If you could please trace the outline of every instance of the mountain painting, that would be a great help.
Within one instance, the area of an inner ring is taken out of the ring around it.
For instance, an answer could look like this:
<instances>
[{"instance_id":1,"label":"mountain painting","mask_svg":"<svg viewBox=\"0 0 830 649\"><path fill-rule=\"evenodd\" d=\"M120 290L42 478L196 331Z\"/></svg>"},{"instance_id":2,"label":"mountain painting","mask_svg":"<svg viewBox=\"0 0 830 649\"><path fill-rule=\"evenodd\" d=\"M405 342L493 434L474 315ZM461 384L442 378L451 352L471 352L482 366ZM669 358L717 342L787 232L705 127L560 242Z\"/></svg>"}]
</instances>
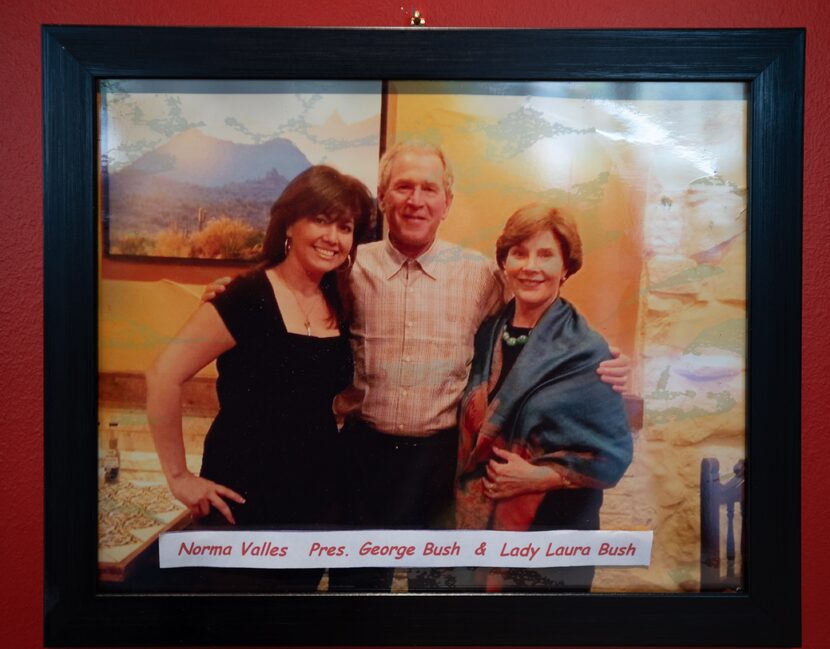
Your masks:
<instances>
[{"instance_id":1,"label":"mountain painting","mask_svg":"<svg viewBox=\"0 0 830 649\"><path fill-rule=\"evenodd\" d=\"M255 260L259 254L269 218L270 208L292 178L313 164L329 164L375 188L380 138L381 82L264 81L107 81L101 82L100 143L101 205L105 252L110 256L185 258L204 260Z\"/></svg>"}]
</instances>

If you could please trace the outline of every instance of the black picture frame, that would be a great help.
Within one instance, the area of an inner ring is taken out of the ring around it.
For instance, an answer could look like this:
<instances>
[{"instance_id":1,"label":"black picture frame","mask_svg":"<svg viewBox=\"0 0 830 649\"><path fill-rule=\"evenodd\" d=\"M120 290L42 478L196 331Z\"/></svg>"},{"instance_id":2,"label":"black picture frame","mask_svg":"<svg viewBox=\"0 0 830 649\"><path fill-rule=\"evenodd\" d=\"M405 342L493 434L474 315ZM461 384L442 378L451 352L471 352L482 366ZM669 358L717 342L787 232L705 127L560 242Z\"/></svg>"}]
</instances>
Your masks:
<instances>
[{"instance_id":1,"label":"black picture frame","mask_svg":"<svg viewBox=\"0 0 830 649\"><path fill-rule=\"evenodd\" d=\"M800 353L804 30L570 30L157 28L131 27L45 26L42 30L43 55L45 422L45 641L47 645L248 645L277 644L340 645L422 644L461 645L715 645L792 646L800 644ZM457 79L486 80L741 81L749 83L748 355L747 480L748 562L745 592L734 594L289 595L247 596L98 595L96 589L96 475L97 359L96 80L114 78Z\"/></svg>"}]
</instances>

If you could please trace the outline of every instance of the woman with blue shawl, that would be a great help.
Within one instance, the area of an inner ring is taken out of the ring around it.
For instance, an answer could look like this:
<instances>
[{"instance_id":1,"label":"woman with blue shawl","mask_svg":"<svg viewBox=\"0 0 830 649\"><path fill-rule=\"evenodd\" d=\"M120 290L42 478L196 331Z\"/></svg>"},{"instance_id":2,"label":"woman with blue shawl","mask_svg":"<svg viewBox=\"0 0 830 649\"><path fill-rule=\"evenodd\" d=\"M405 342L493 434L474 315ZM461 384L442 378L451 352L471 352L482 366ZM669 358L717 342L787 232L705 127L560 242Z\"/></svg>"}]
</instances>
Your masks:
<instances>
[{"instance_id":1,"label":"woman with blue shawl","mask_svg":"<svg viewBox=\"0 0 830 649\"><path fill-rule=\"evenodd\" d=\"M458 528L507 530L598 529L603 490L616 485L632 459L632 443L621 396L597 376L597 364L611 357L607 343L559 293L561 285L582 266L582 246L574 219L561 208L532 203L512 214L496 244L496 258L515 297L497 317L484 321L477 334L470 378L461 406L457 503ZM538 590L590 591L594 567L583 567L486 570L486 590Z\"/></svg>"}]
</instances>

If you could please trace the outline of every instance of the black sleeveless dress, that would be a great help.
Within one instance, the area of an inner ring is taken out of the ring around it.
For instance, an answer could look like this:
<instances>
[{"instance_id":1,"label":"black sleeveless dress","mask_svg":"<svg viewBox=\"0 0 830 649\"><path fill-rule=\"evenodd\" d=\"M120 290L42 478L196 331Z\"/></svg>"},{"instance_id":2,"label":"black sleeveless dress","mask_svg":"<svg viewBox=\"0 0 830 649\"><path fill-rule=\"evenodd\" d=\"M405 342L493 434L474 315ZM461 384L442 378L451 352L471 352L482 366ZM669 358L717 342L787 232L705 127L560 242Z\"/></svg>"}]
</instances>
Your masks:
<instances>
[{"instance_id":1,"label":"black sleeveless dress","mask_svg":"<svg viewBox=\"0 0 830 649\"><path fill-rule=\"evenodd\" d=\"M237 344L217 358L217 388L220 410L206 436L201 475L235 490L247 499L243 506L229 501L238 526L274 529L322 529L336 526L340 508L337 468L343 461L338 448L338 432L332 409L333 397L352 381L353 363L347 335L323 338L288 333L271 286L263 270L236 279L212 302ZM205 524L221 524L225 520L214 509Z\"/></svg>"}]
</instances>

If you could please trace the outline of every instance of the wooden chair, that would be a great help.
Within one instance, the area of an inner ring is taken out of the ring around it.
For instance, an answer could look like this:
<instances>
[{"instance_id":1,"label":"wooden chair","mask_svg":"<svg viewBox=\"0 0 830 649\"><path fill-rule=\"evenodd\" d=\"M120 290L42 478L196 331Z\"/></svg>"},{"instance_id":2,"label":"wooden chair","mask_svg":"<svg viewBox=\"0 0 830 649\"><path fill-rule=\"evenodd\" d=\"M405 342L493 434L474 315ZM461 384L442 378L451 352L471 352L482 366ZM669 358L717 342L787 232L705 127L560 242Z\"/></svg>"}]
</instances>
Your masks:
<instances>
[{"instance_id":1,"label":"wooden chair","mask_svg":"<svg viewBox=\"0 0 830 649\"><path fill-rule=\"evenodd\" d=\"M734 591L742 589L746 557L745 546L746 520L744 516L745 482L746 473L744 460L739 460L734 467L734 475L724 483L721 482L718 459L704 458L701 463L700 513L701 519L700 591ZM726 508L726 568L724 575L721 570L721 508L724 504ZM740 564L736 567L735 522L734 518L736 503L739 507L740 519Z\"/></svg>"}]
</instances>

